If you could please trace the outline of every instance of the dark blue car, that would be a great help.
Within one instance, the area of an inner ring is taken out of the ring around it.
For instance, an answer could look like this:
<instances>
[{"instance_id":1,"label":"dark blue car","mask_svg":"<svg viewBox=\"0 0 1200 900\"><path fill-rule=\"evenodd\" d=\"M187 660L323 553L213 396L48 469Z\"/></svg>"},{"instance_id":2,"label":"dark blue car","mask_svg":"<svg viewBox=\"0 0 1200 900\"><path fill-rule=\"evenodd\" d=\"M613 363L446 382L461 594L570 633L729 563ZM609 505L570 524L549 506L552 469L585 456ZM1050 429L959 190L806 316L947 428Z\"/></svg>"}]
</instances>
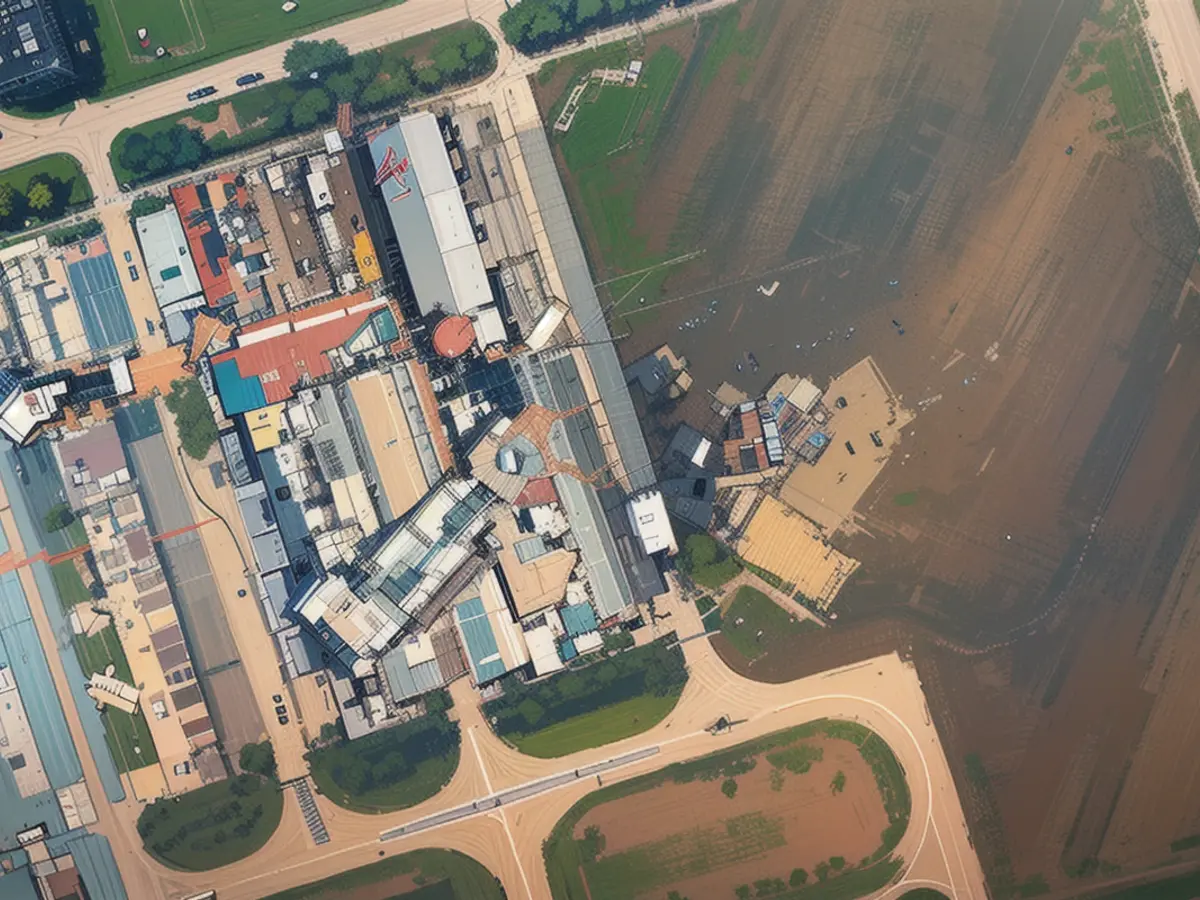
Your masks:
<instances>
[{"instance_id":1,"label":"dark blue car","mask_svg":"<svg viewBox=\"0 0 1200 900\"><path fill-rule=\"evenodd\" d=\"M258 73L250 73L240 76L236 81L236 85L239 87L243 87L255 84L265 78L264 74L260 72Z\"/></svg>"}]
</instances>

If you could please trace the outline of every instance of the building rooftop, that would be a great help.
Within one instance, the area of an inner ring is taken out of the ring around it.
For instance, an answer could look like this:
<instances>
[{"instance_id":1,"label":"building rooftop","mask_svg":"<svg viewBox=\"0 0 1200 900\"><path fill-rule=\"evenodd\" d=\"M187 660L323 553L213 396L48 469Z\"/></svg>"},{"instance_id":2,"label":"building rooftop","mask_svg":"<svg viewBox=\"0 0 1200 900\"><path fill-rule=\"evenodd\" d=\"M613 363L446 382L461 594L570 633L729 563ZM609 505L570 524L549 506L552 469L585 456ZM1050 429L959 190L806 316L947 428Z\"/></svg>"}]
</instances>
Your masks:
<instances>
[{"instance_id":1,"label":"building rooftop","mask_svg":"<svg viewBox=\"0 0 1200 900\"><path fill-rule=\"evenodd\" d=\"M344 352L349 357L381 346L394 344L399 338L398 324L386 298L375 298L366 292L325 302L298 312L281 314L242 329L236 336L238 347L212 356L212 365L217 391L226 415L232 416L290 399L299 384L331 374L336 365L345 365Z\"/></svg>"},{"instance_id":2,"label":"building rooftop","mask_svg":"<svg viewBox=\"0 0 1200 900\"><path fill-rule=\"evenodd\" d=\"M179 215L174 207L168 206L158 212L137 218L135 225L147 271L155 297L160 309L178 301L201 294L203 289Z\"/></svg>"},{"instance_id":3,"label":"building rooftop","mask_svg":"<svg viewBox=\"0 0 1200 900\"><path fill-rule=\"evenodd\" d=\"M66 249L64 253L68 277L89 346L96 352L135 341L136 333L114 261L105 238L101 236Z\"/></svg>"},{"instance_id":4,"label":"building rooftop","mask_svg":"<svg viewBox=\"0 0 1200 900\"><path fill-rule=\"evenodd\" d=\"M73 74L73 67L47 0L0 0L0 92L25 95L21 90L23 85L37 81L47 72L58 72L65 78Z\"/></svg>"},{"instance_id":5,"label":"building rooftop","mask_svg":"<svg viewBox=\"0 0 1200 900\"><path fill-rule=\"evenodd\" d=\"M435 115L425 112L402 118L399 123L373 135L368 144L376 168L375 183L382 191L420 312L425 316L439 309L449 314L461 314L494 303L480 252Z\"/></svg>"}]
</instances>

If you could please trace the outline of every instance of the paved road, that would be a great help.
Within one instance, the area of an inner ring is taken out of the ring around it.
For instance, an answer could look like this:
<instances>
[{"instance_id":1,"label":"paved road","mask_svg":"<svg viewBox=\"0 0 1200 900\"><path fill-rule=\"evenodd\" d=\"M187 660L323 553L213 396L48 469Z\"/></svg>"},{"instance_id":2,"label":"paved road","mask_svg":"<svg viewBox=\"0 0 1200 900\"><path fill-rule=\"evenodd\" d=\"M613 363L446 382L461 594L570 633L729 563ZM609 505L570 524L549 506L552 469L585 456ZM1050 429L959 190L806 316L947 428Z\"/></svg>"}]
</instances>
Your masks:
<instances>
[{"instance_id":1,"label":"paved road","mask_svg":"<svg viewBox=\"0 0 1200 900\"><path fill-rule=\"evenodd\" d=\"M606 784L823 716L857 719L872 728L891 744L908 775L914 803L910 827L896 851L906 862L906 882L943 885L949 895L964 900L985 900L983 876L967 835L963 815L936 731L930 722L915 669L894 654L785 685L768 685L749 681L729 672L705 640L684 644L691 677L679 704L665 721L644 735L556 760L541 760L519 754L495 737L484 722L474 693L462 679L452 689L464 736L460 767L445 790L412 810L380 816L358 815L317 798L333 840L327 846L313 847L294 802L289 798L284 821L270 843L257 856L207 875L193 876L155 868L155 895L175 899L204 887L215 887L222 900L249 900L417 847L438 846L459 849L476 857L502 879L510 897L551 898L540 854L542 842L567 808L597 785L587 778L475 816L384 843L379 838L387 830L532 782L638 750L657 748L657 755L604 774ZM693 606L668 601L674 626L686 631L700 628ZM702 729L723 713L744 721L730 734L715 738Z\"/></svg>"},{"instance_id":2,"label":"paved road","mask_svg":"<svg viewBox=\"0 0 1200 900\"><path fill-rule=\"evenodd\" d=\"M26 119L0 113L0 131L4 132L0 153L5 168L54 152L68 152L81 161L100 205L119 198L119 187L106 158L112 141L122 129L186 108L186 93L199 86L212 85L219 89L218 98L236 93L235 79L246 72L263 72L269 81L284 78L283 59L290 40L106 100L90 103L81 100L74 111L61 118ZM410 0L400 5L334 25L305 36L313 40L337 39L355 53L458 22L468 17L478 20L499 39L497 20L504 7L503 0L466 0L457 3L446 0ZM501 40L498 73L507 66L513 51Z\"/></svg>"}]
</instances>

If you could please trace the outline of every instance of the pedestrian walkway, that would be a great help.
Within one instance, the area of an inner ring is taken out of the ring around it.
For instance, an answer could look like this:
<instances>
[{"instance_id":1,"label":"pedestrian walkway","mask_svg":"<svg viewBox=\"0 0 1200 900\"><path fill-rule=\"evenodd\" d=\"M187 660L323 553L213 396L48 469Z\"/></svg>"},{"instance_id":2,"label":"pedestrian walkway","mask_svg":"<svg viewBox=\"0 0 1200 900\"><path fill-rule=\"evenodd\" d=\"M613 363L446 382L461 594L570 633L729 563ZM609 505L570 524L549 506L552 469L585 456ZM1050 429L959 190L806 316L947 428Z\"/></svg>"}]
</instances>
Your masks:
<instances>
[{"instance_id":1,"label":"pedestrian walkway","mask_svg":"<svg viewBox=\"0 0 1200 900\"><path fill-rule=\"evenodd\" d=\"M329 842L330 838L318 807L311 792L307 777L289 783L294 789L306 824L316 845L322 845Z\"/></svg>"}]
</instances>

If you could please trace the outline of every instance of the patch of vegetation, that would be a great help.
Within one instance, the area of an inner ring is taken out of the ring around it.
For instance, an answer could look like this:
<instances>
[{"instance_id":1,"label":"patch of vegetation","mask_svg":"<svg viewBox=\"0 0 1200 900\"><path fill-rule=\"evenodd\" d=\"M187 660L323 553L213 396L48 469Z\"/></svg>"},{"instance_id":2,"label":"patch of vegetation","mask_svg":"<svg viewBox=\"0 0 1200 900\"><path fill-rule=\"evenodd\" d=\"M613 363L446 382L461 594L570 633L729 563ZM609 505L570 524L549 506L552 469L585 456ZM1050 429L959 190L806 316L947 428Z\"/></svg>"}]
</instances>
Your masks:
<instances>
[{"instance_id":1,"label":"patch of vegetation","mask_svg":"<svg viewBox=\"0 0 1200 900\"><path fill-rule=\"evenodd\" d=\"M740 573L741 567L736 558L721 544L707 534L697 533L688 536L676 561L679 570L698 584L715 591Z\"/></svg>"},{"instance_id":2,"label":"patch of vegetation","mask_svg":"<svg viewBox=\"0 0 1200 900\"><path fill-rule=\"evenodd\" d=\"M580 749L598 746L644 731L663 719L674 705L688 677L680 647L668 647L669 637L533 684L524 683L511 675L503 681L504 695L483 707L497 734L514 742L523 752L544 757L564 755Z\"/></svg>"},{"instance_id":3,"label":"patch of vegetation","mask_svg":"<svg viewBox=\"0 0 1200 900\"><path fill-rule=\"evenodd\" d=\"M43 524L46 531L51 533L68 528L77 518L67 502L63 502L55 505L46 512L43 518Z\"/></svg>"},{"instance_id":4,"label":"patch of vegetation","mask_svg":"<svg viewBox=\"0 0 1200 900\"><path fill-rule=\"evenodd\" d=\"M575 804L557 824L543 847L552 894L558 900L636 896L652 888L729 865L762 852L784 840L779 823L756 812L726 820L726 829L683 830L678 834L600 859L573 836L576 827L589 811L606 802L636 795L667 783L685 783L698 780L727 782L752 769L758 755L787 750L798 742L821 735L854 743L874 770L889 820L907 822L912 807L902 771L884 742L858 723L829 720L818 720L685 763L677 764L594 791ZM805 870L793 870L786 884L772 873L754 884L769 884L772 895L797 900L850 900L876 891L894 878L903 862L889 855L903 833L890 826L881 836L882 847L856 867L839 856L821 864L823 879L811 884ZM748 897L757 889L746 885ZM582 884L582 872L586 872L587 887Z\"/></svg>"},{"instance_id":5,"label":"patch of vegetation","mask_svg":"<svg viewBox=\"0 0 1200 900\"><path fill-rule=\"evenodd\" d=\"M420 849L390 857L371 864L348 870L322 880L269 895L262 900L329 900L334 897L348 896L356 890L384 883L399 876L410 875L419 888L393 897L393 900L410 897L414 900L502 900L504 895L493 874L485 867L470 857L456 851L440 849ZM439 892L435 889L443 886L447 888Z\"/></svg>"},{"instance_id":6,"label":"patch of vegetation","mask_svg":"<svg viewBox=\"0 0 1200 900\"><path fill-rule=\"evenodd\" d=\"M1035 874L1025 879L1018 888L1019 895L1024 898L1037 896L1050 892L1050 887L1041 874Z\"/></svg>"},{"instance_id":7,"label":"patch of vegetation","mask_svg":"<svg viewBox=\"0 0 1200 900\"><path fill-rule=\"evenodd\" d=\"M173 868L189 871L208 871L252 855L264 846L279 824L284 804L278 784L253 775L243 775L205 786L179 796L158 799L143 809L136 825L145 850L158 861Z\"/></svg>"},{"instance_id":8,"label":"patch of vegetation","mask_svg":"<svg viewBox=\"0 0 1200 900\"><path fill-rule=\"evenodd\" d=\"M1108 74L1103 70L1099 70L1092 73L1081 83L1075 87L1076 92L1080 94L1086 94L1099 89L1108 85Z\"/></svg>"},{"instance_id":9,"label":"patch of vegetation","mask_svg":"<svg viewBox=\"0 0 1200 900\"><path fill-rule=\"evenodd\" d=\"M140 709L133 715L112 706L105 706L100 714L105 730L106 743L119 772L128 772L157 762L158 756L144 713ZM72 635L77 657L86 677L96 673L104 674L109 666L113 667L113 676L127 684L135 685L126 655L113 625L107 624L92 636ZM82 583L71 562L58 564L69 567L82 589ZM65 582L71 579L62 576Z\"/></svg>"},{"instance_id":10,"label":"patch of vegetation","mask_svg":"<svg viewBox=\"0 0 1200 900\"><path fill-rule=\"evenodd\" d=\"M1200 894L1200 871L1148 883L1114 889L1110 891L1100 890L1082 895L1087 900L1191 900Z\"/></svg>"},{"instance_id":11,"label":"patch of vegetation","mask_svg":"<svg viewBox=\"0 0 1200 900\"><path fill-rule=\"evenodd\" d=\"M510 5L500 17L499 23L505 39L526 54L543 51L568 42L588 32L610 27L617 24L644 19L653 16L672 0L586 0L576 3L565 3L560 0L521 0ZM675 0L675 6L682 6L689 0Z\"/></svg>"},{"instance_id":12,"label":"patch of vegetation","mask_svg":"<svg viewBox=\"0 0 1200 900\"><path fill-rule=\"evenodd\" d=\"M772 753L768 753L766 757L769 763L776 769L785 769L793 774L805 774L811 769L812 763L823 760L823 752L822 748L803 743L799 743Z\"/></svg>"},{"instance_id":13,"label":"patch of vegetation","mask_svg":"<svg viewBox=\"0 0 1200 900\"><path fill-rule=\"evenodd\" d=\"M460 756L461 738L458 723L450 721L444 712L450 705L449 695L442 691L426 695L426 715L352 741L342 738L306 754L314 781L320 791L340 806L362 813L383 813L411 807L433 796L449 782L457 768Z\"/></svg>"},{"instance_id":14,"label":"patch of vegetation","mask_svg":"<svg viewBox=\"0 0 1200 900\"><path fill-rule=\"evenodd\" d=\"M900 900L950 900L946 895L934 889L926 888L918 888L902 894Z\"/></svg>"},{"instance_id":15,"label":"patch of vegetation","mask_svg":"<svg viewBox=\"0 0 1200 900\"><path fill-rule=\"evenodd\" d=\"M1200 834L1194 834L1176 840L1170 843L1170 849L1172 853L1180 852L1200 846Z\"/></svg>"},{"instance_id":16,"label":"patch of vegetation","mask_svg":"<svg viewBox=\"0 0 1200 900\"><path fill-rule=\"evenodd\" d=\"M913 490L894 495L893 501L896 506L905 507L913 505L919 500L919 491Z\"/></svg>"},{"instance_id":17,"label":"patch of vegetation","mask_svg":"<svg viewBox=\"0 0 1200 900\"><path fill-rule=\"evenodd\" d=\"M1200 174L1200 117L1189 91L1184 91L1174 97L1174 106L1184 141L1193 170Z\"/></svg>"},{"instance_id":18,"label":"patch of vegetation","mask_svg":"<svg viewBox=\"0 0 1200 900\"><path fill-rule=\"evenodd\" d=\"M67 560L50 566L50 573L63 610L68 613L77 605L91 600L91 595L73 561Z\"/></svg>"},{"instance_id":19,"label":"patch of vegetation","mask_svg":"<svg viewBox=\"0 0 1200 900\"><path fill-rule=\"evenodd\" d=\"M45 235L50 245L60 247L82 242L103 233L103 224L97 219L88 219L73 225L51 230Z\"/></svg>"},{"instance_id":20,"label":"patch of vegetation","mask_svg":"<svg viewBox=\"0 0 1200 900\"><path fill-rule=\"evenodd\" d=\"M755 659L767 652L771 646L785 643L799 635L820 629L819 625L809 619L789 614L769 597L752 587L745 585L738 589L733 601L723 615L721 632L735 650L748 659Z\"/></svg>"},{"instance_id":21,"label":"patch of vegetation","mask_svg":"<svg viewBox=\"0 0 1200 900\"><path fill-rule=\"evenodd\" d=\"M964 759L967 777L971 784L984 790L990 786L990 780L981 757L978 753L968 753Z\"/></svg>"},{"instance_id":22,"label":"patch of vegetation","mask_svg":"<svg viewBox=\"0 0 1200 900\"><path fill-rule=\"evenodd\" d=\"M130 215L134 218L150 215L159 212L167 207L170 203L169 198L165 196L157 195L151 195L137 198L131 205Z\"/></svg>"},{"instance_id":23,"label":"patch of vegetation","mask_svg":"<svg viewBox=\"0 0 1200 900\"><path fill-rule=\"evenodd\" d=\"M91 205L93 193L78 161L68 154L60 153L50 155L7 169L0 171L0 234L15 232L49 223Z\"/></svg>"},{"instance_id":24,"label":"patch of vegetation","mask_svg":"<svg viewBox=\"0 0 1200 900\"><path fill-rule=\"evenodd\" d=\"M276 759L270 739L257 743L247 743L241 748L239 756L239 766L242 771L260 775L269 778L274 778L276 774Z\"/></svg>"},{"instance_id":25,"label":"patch of vegetation","mask_svg":"<svg viewBox=\"0 0 1200 900\"><path fill-rule=\"evenodd\" d=\"M475 23L462 23L351 56L337 43L300 41L289 50L290 63L298 75L290 80L268 83L225 99L216 100L120 132L114 140L110 156L119 182L138 184L199 167L216 159L333 122L338 102L353 102L356 110L365 111L404 107L407 103L480 78L494 70L497 48L485 29ZM222 104L232 104L241 132L232 136L222 131L205 140L203 133L179 123L185 117L216 122ZM308 77L316 64L319 78Z\"/></svg>"},{"instance_id":26,"label":"patch of vegetation","mask_svg":"<svg viewBox=\"0 0 1200 900\"><path fill-rule=\"evenodd\" d=\"M831 792L834 794L838 794L843 792L846 784L846 777L844 771L838 770L831 781Z\"/></svg>"},{"instance_id":27,"label":"patch of vegetation","mask_svg":"<svg viewBox=\"0 0 1200 900\"><path fill-rule=\"evenodd\" d=\"M738 788L737 780L732 778L728 778L721 784L721 790L724 795L731 799L736 795Z\"/></svg>"},{"instance_id":28,"label":"patch of vegetation","mask_svg":"<svg viewBox=\"0 0 1200 900\"><path fill-rule=\"evenodd\" d=\"M198 380L192 377L172 381L172 391L166 398L166 406L173 413L183 450L194 459L203 460L219 437L211 407Z\"/></svg>"},{"instance_id":29,"label":"patch of vegetation","mask_svg":"<svg viewBox=\"0 0 1200 900\"><path fill-rule=\"evenodd\" d=\"M713 631L721 629L722 621L719 605L710 597L706 595L696 601L697 611L701 618L706 630Z\"/></svg>"}]
</instances>

